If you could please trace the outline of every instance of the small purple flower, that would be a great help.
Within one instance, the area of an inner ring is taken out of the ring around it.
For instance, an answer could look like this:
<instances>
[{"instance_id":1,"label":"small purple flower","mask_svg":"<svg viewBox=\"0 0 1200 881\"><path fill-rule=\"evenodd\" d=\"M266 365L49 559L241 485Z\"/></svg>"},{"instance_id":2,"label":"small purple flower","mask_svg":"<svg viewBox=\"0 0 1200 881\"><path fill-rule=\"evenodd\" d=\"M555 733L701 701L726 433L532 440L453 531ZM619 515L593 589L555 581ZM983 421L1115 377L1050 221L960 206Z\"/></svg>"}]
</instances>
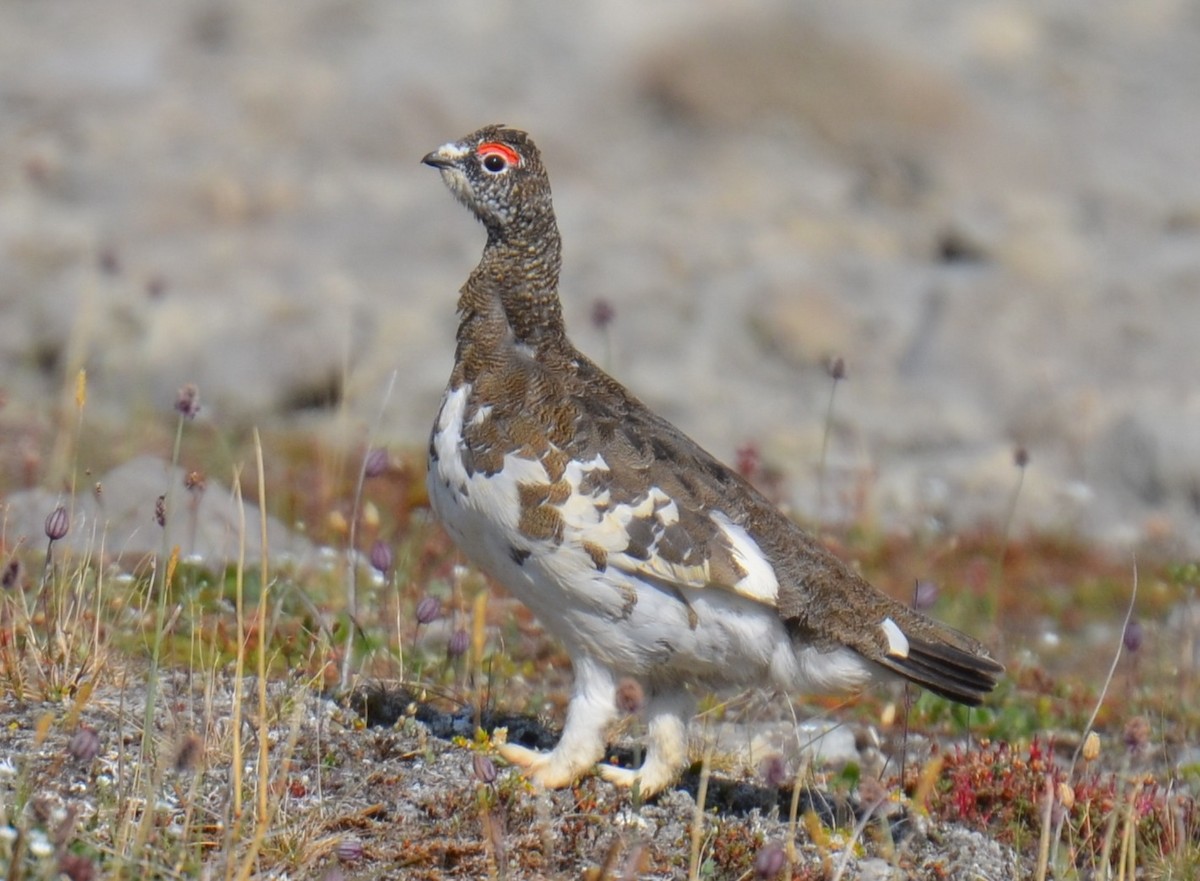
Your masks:
<instances>
[{"instance_id":1,"label":"small purple flower","mask_svg":"<svg viewBox=\"0 0 1200 881\"><path fill-rule=\"evenodd\" d=\"M591 319L593 326L597 329L602 331L608 328L614 320L616 316L616 312L615 308L611 302L603 298L599 298L594 301L591 314Z\"/></svg>"},{"instance_id":2,"label":"small purple flower","mask_svg":"<svg viewBox=\"0 0 1200 881\"><path fill-rule=\"evenodd\" d=\"M99 267L104 274L114 276L120 273L121 269L121 264L119 256L115 249L111 247L105 247L100 252L98 256L98 261Z\"/></svg>"},{"instance_id":3,"label":"small purple flower","mask_svg":"<svg viewBox=\"0 0 1200 881\"><path fill-rule=\"evenodd\" d=\"M95 730L86 726L81 726L74 734L68 745L68 751L73 758L83 764L89 764L95 759L99 752L101 744L99 736Z\"/></svg>"},{"instance_id":4,"label":"small purple flower","mask_svg":"<svg viewBox=\"0 0 1200 881\"><path fill-rule=\"evenodd\" d=\"M785 850L780 844L772 842L766 845L759 851L754 864L754 877L763 881L769 881L779 876L786 864L787 860Z\"/></svg>"},{"instance_id":5,"label":"small purple flower","mask_svg":"<svg viewBox=\"0 0 1200 881\"><path fill-rule=\"evenodd\" d=\"M156 274L147 279L145 286L147 296L152 300L161 298L166 292L168 285L166 278Z\"/></svg>"},{"instance_id":6,"label":"small purple flower","mask_svg":"<svg viewBox=\"0 0 1200 881\"><path fill-rule=\"evenodd\" d=\"M11 589L15 587L19 584L22 572L20 560L13 556L5 566L2 573L0 573L0 587L7 589Z\"/></svg>"},{"instance_id":7,"label":"small purple flower","mask_svg":"<svg viewBox=\"0 0 1200 881\"><path fill-rule=\"evenodd\" d=\"M735 454L736 468L739 474L747 480L754 481L761 474L762 468L761 452L757 444L751 440L737 447Z\"/></svg>"},{"instance_id":8,"label":"small purple flower","mask_svg":"<svg viewBox=\"0 0 1200 881\"><path fill-rule=\"evenodd\" d=\"M826 363L826 368L829 375L835 382L845 379L847 374L844 357L839 356L831 357Z\"/></svg>"},{"instance_id":9,"label":"small purple flower","mask_svg":"<svg viewBox=\"0 0 1200 881\"><path fill-rule=\"evenodd\" d=\"M759 767L759 772L765 784L769 787L778 789L790 781L791 777L784 759L780 754L771 754L762 760Z\"/></svg>"},{"instance_id":10,"label":"small purple flower","mask_svg":"<svg viewBox=\"0 0 1200 881\"><path fill-rule=\"evenodd\" d=\"M390 545L381 540L377 540L373 543L369 555L370 565L380 573L386 575L391 569L394 562L394 556Z\"/></svg>"},{"instance_id":11,"label":"small purple flower","mask_svg":"<svg viewBox=\"0 0 1200 881\"><path fill-rule=\"evenodd\" d=\"M199 394L198 387L194 384L189 383L181 388L178 392L175 404L175 410L188 420L194 419L200 410Z\"/></svg>"},{"instance_id":12,"label":"small purple flower","mask_svg":"<svg viewBox=\"0 0 1200 881\"><path fill-rule=\"evenodd\" d=\"M1027 448L1022 445L1016 447L1013 454L1013 459L1015 466L1021 469L1026 468L1030 460L1030 456Z\"/></svg>"},{"instance_id":13,"label":"small purple flower","mask_svg":"<svg viewBox=\"0 0 1200 881\"><path fill-rule=\"evenodd\" d=\"M476 753L473 757L472 762L474 775L481 782L488 785L492 784L495 780L497 776L497 770L491 758L481 753Z\"/></svg>"},{"instance_id":14,"label":"small purple flower","mask_svg":"<svg viewBox=\"0 0 1200 881\"><path fill-rule=\"evenodd\" d=\"M415 614L418 624L425 625L429 624L438 619L441 614L441 604L440 600L432 596L424 596L416 606Z\"/></svg>"},{"instance_id":15,"label":"small purple flower","mask_svg":"<svg viewBox=\"0 0 1200 881\"><path fill-rule=\"evenodd\" d=\"M364 847L362 841L356 838L351 837L343 839L339 842L336 848L337 857L340 862L347 863L353 863L362 859L364 855Z\"/></svg>"},{"instance_id":16,"label":"small purple flower","mask_svg":"<svg viewBox=\"0 0 1200 881\"><path fill-rule=\"evenodd\" d=\"M165 527L166 519L166 498L165 494L157 497L155 505L155 510L154 517L157 524L161 527Z\"/></svg>"},{"instance_id":17,"label":"small purple flower","mask_svg":"<svg viewBox=\"0 0 1200 881\"><path fill-rule=\"evenodd\" d=\"M939 594L939 589L936 583L926 580L921 580L917 582L914 593L913 604L914 608L920 611L926 611L931 608L937 601Z\"/></svg>"},{"instance_id":18,"label":"small purple flower","mask_svg":"<svg viewBox=\"0 0 1200 881\"><path fill-rule=\"evenodd\" d=\"M1141 648L1144 642L1144 627L1138 619L1135 618L1130 620L1123 633L1123 642L1125 649L1131 653L1137 653Z\"/></svg>"},{"instance_id":19,"label":"small purple flower","mask_svg":"<svg viewBox=\"0 0 1200 881\"><path fill-rule=\"evenodd\" d=\"M57 869L60 875L64 875L71 881L92 881L96 876L96 867L89 859L84 856L65 851L58 859Z\"/></svg>"},{"instance_id":20,"label":"small purple flower","mask_svg":"<svg viewBox=\"0 0 1200 881\"><path fill-rule=\"evenodd\" d=\"M201 738L193 732L189 732L184 738L179 747L175 760L175 770L182 773L194 769L203 755L204 744Z\"/></svg>"},{"instance_id":21,"label":"small purple flower","mask_svg":"<svg viewBox=\"0 0 1200 881\"><path fill-rule=\"evenodd\" d=\"M1124 731L1124 743L1131 754L1138 755L1144 753L1149 744L1152 732L1150 722L1143 716L1135 716L1127 722Z\"/></svg>"},{"instance_id":22,"label":"small purple flower","mask_svg":"<svg viewBox=\"0 0 1200 881\"><path fill-rule=\"evenodd\" d=\"M68 512L64 506L60 505L46 518L44 526L45 533L51 542L58 541L68 534L70 522Z\"/></svg>"},{"instance_id":23,"label":"small purple flower","mask_svg":"<svg viewBox=\"0 0 1200 881\"><path fill-rule=\"evenodd\" d=\"M372 448L367 454L364 461L364 473L365 477L370 478L378 477L387 471L389 463L388 451L384 448Z\"/></svg>"},{"instance_id":24,"label":"small purple flower","mask_svg":"<svg viewBox=\"0 0 1200 881\"><path fill-rule=\"evenodd\" d=\"M469 648L470 640L468 632L464 628L459 628L450 636L447 646L447 655L451 658L457 658L465 654Z\"/></svg>"}]
</instances>

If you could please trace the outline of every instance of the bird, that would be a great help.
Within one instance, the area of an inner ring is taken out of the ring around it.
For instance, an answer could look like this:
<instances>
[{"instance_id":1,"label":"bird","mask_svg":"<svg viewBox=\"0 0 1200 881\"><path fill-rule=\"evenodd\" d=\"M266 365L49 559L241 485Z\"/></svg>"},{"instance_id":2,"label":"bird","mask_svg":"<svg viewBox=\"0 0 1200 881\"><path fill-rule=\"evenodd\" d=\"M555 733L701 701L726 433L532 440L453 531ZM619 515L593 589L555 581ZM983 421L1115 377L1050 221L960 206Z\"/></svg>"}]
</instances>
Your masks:
<instances>
[{"instance_id":1,"label":"bird","mask_svg":"<svg viewBox=\"0 0 1200 881\"><path fill-rule=\"evenodd\" d=\"M559 291L561 243L547 171L532 137L518 129L491 124L422 157L487 231L481 259L460 289L454 365L430 434L427 485L433 513L466 557L526 605L563 646L572 663L573 683L561 735L554 748L544 752L511 742L499 745L499 754L542 788L569 787L593 770L610 783L650 796L672 785L688 765L688 728L699 694L759 686L780 694L853 692L884 680L907 680L963 705L979 705L1005 670L979 641L915 611L874 587L730 468L653 410L574 346L566 333ZM635 769L603 763L607 731L620 717L618 691L630 680L640 685L645 726L644 761Z\"/></svg>"}]
</instances>

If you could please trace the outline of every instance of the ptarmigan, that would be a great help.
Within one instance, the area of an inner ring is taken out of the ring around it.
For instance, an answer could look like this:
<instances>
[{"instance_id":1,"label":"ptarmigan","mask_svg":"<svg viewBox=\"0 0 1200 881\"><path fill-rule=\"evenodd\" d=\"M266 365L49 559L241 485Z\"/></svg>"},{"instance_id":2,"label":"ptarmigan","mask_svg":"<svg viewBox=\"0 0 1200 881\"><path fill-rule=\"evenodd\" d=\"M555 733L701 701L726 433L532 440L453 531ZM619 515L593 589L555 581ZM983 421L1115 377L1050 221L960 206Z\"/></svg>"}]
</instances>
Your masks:
<instances>
[{"instance_id":1,"label":"ptarmigan","mask_svg":"<svg viewBox=\"0 0 1200 881\"><path fill-rule=\"evenodd\" d=\"M650 794L670 785L687 762L687 724L694 710L693 689L761 686L786 692L857 690L878 679L902 677L953 700L974 706L993 688L1003 669L976 640L924 617L878 591L775 508L745 480L651 410L574 347L565 332L559 297L560 242L547 175L533 141L524 132L490 125L423 157L488 231L482 258L461 289L455 364L431 434L428 470L429 493L436 515L465 554L527 605L564 645L573 663L574 684L561 739L545 754L509 743L500 752L544 787L568 786L594 767L604 755L606 729L617 717L617 681L629 676L643 684L648 730L644 764L638 770L599 765L603 778Z\"/></svg>"}]
</instances>

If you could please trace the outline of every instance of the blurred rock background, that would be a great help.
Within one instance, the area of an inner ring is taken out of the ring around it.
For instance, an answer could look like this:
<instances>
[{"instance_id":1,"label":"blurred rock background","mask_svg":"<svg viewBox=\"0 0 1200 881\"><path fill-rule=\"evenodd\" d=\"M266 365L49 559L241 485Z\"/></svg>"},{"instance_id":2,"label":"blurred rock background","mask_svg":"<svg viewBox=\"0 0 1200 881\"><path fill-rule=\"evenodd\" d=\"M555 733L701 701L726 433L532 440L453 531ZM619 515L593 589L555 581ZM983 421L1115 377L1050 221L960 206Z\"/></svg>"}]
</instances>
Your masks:
<instances>
[{"instance_id":1,"label":"blurred rock background","mask_svg":"<svg viewBox=\"0 0 1200 881\"><path fill-rule=\"evenodd\" d=\"M1200 548L1200 6L1181 0L800 3L777 0L598 0L589 4L394 0L11 2L0 4L0 414L5 444L29 443L23 432L88 367L88 419L115 423L169 410L180 385L199 384L206 419L231 428L281 423L357 443L382 405L386 439L421 445L452 360L455 294L482 248L482 232L418 160L428 149L492 121L532 131L550 167L565 245L564 302L576 343L727 462L749 444L782 479L781 497L812 516L876 518L889 528L938 530L1004 520L1018 476L1013 450L1029 451L1016 525L1081 532L1105 541ZM816 492L832 357L844 357L848 378L837 387L824 497ZM616 315L606 330L590 320L600 300Z\"/></svg>"}]
</instances>

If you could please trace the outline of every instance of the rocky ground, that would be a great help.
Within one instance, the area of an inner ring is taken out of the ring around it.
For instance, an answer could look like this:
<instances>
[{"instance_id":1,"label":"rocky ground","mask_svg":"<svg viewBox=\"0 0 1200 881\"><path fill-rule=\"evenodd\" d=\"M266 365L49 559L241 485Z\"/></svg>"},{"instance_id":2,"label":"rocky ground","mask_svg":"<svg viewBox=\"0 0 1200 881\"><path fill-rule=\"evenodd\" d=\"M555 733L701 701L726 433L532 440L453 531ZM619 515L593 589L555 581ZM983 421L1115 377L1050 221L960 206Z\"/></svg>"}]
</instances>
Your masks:
<instances>
[{"instance_id":1,"label":"rocky ground","mask_svg":"<svg viewBox=\"0 0 1200 881\"><path fill-rule=\"evenodd\" d=\"M387 696L341 706L285 684L269 688L272 833L261 849L255 878L356 879L604 878L683 879L692 860L705 863L700 878L747 877L774 859L773 869L753 877L784 877L792 787L726 766L703 779L692 769L679 786L643 804L593 777L566 791L538 792L469 743L474 729L470 710L445 713L396 690ZM141 800L140 775L157 775L157 814L149 865L160 865L178 841L202 834L214 849L234 843L224 859L236 864L245 852L237 846L239 823L227 794L234 782L230 759L233 701L256 701L253 681L239 698L226 678L210 682L180 674L163 680L154 734L162 769L142 768L136 759L145 689L133 683L91 694L74 735L27 724L29 719L60 712L54 704L13 704L0 711L10 752L0 764L0 803L27 802L32 821L22 862L32 877L45 877L78 827L92 829L93 845L102 849L132 837L135 825L116 809L126 799ZM833 870L848 881L963 878L998 881L1021 878L1022 861L1011 849L954 823L938 822L899 802L865 805L862 798L806 789L796 805L802 832L795 852L795 877L818 878ZM254 787L259 716L252 709L244 719L245 779ZM529 742L553 742L554 735L528 719L485 719L487 724L505 723ZM176 877L197 877L181 849ZM706 813L698 834L692 831L700 798ZM14 847L11 834L0 840L0 858ZM221 875L219 858L204 877Z\"/></svg>"},{"instance_id":2,"label":"rocky ground","mask_svg":"<svg viewBox=\"0 0 1200 881\"><path fill-rule=\"evenodd\" d=\"M392 3L376 0L73 2L0 5L0 353L5 441L34 459L49 440L40 416L85 365L89 372L88 420L115 423L169 407L179 385L199 384L206 418L226 427L281 422L355 442L382 406L387 440L420 443L450 364L454 295L481 247L480 231L418 159L427 149L491 121L534 131L552 173L565 243L564 300L577 343L725 459L750 442L784 478L783 497L821 518L877 516L894 529L929 530L1004 518L1017 475L1011 454L1021 444L1031 456L1016 514L1018 524L1082 531L1108 541L1200 548L1200 353L1200 122L1193 85L1200 79L1200 12L1182 0L1091 4L1010 0L949 6L930 0L798 7L784 0L631 2ZM834 408L825 505L814 490L830 382L822 365L836 355L848 365ZM607 332L589 320L601 299L616 310ZM36 483L45 476L34 466L7 484Z\"/></svg>"}]
</instances>

